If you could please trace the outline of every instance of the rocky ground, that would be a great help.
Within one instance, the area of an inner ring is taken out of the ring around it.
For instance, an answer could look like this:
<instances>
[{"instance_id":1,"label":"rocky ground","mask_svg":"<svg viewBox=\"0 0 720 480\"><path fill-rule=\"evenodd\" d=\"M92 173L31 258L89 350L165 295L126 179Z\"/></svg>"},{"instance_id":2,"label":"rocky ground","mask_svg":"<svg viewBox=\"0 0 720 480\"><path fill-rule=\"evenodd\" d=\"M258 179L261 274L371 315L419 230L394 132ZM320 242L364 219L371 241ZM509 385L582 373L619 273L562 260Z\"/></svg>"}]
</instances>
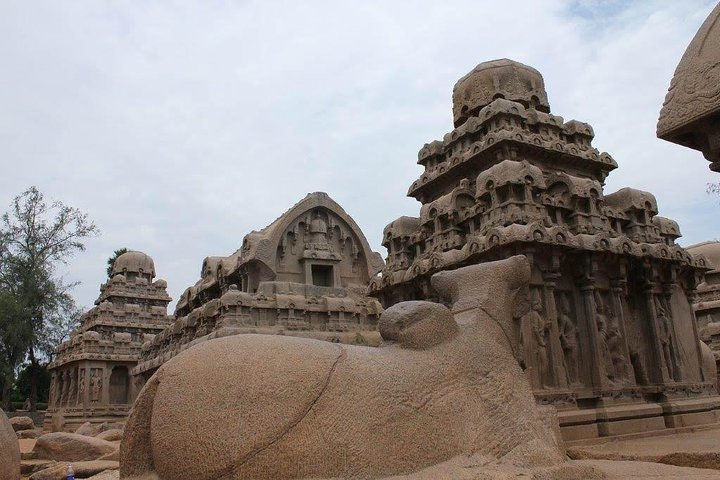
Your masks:
<instances>
[{"instance_id":1,"label":"rocky ground","mask_svg":"<svg viewBox=\"0 0 720 480\"><path fill-rule=\"evenodd\" d=\"M720 480L720 428L695 432L645 438L617 440L591 445L572 446L568 448L569 461L563 466L529 471L510 465L501 465L487 461L480 457L458 457L407 476L397 476L385 480L432 480L441 479L474 480L507 480L521 478L541 480L588 480L597 479L620 480L640 479L645 480ZM22 456L22 480L64 480L68 463L72 464L77 478L100 480L119 480L118 457L122 430L106 424L95 426L86 423L74 433L55 433L43 434L28 418L11 419L17 434Z\"/></svg>"},{"instance_id":2,"label":"rocky ground","mask_svg":"<svg viewBox=\"0 0 720 480\"><path fill-rule=\"evenodd\" d=\"M21 453L21 472L23 480L64 480L68 470L68 464L72 465L76 478L100 480L119 479L119 447L123 432L119 427L105 424L94 426L88 423L84 424L73 433L60 432L43 434L28 417L14 417L10 421L17 434Z\"/></svg>"}]
</instances>

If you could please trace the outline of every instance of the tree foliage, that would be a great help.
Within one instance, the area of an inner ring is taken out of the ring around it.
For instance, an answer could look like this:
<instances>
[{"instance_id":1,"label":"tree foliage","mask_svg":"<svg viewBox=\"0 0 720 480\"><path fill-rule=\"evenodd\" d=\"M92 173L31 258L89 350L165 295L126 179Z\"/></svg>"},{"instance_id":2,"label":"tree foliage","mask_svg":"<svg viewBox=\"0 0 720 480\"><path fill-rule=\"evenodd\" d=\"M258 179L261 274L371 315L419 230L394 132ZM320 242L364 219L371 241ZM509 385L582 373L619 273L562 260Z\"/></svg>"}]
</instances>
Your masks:
<instances>
[{"instance_id":1,"label":"tree foliage","mask_svg":"<svg viewBox=\"0 0 720 480\"><path fill-rule=\"evenodd\" d=\"M709 183L707 186L707 193L710 194L715 194L720 195L720 182L716 183Z\"/></svg>"},{"instance_id":2,"label":"tree foliage","mask_svg":"<svg viewBox=\"0 0 720 480\"><path fill-rule=\"evenodd\" d=\"M27 317L20 302L8 291L0 288L0 379L4 380L2 384L2 397L5 408L9 406L9 398L14 370L24 359L32 339L32 331L30 323L26 321Z\"/></svg>"},{"instance_id":3,"label":"tree foliage","mask_svg":"<svg viewBox=\"0 0 720 480\"><path fill-rule=\"evenodd\" d=\"M123 254L128 252L127 248L123 247L114 251L112 256L107 259L107 276L110 277L112 276L112 270L115 262L117 258Z\"/></svg>"},{"instance_id":4,"label":"tree foliage","mask_svg":"<svg viewBox=\"0 0 720 480\"><path fill-rule=\"evenodd\" d=\"M44 403L48 402L50 382L50 375L45 365L35 364L25 364L19 371L14 386L12 396L14 400L22 402L31 397L31 380L34 374L37 380L37 391L38 401Z\"/></svg>"},{"instance_id":5,"label":"tree foliage","mask_svg":"<svg viewBox=\"0 0 720 480\"><path fill-rule=\"evenodd\" d=\"M97 228L85 213L56 201L48 204L43 195L36 187L31 187L14 199L8 212L3 215L0 221L0 300L0 335L3 335L2 358L5 381L3 400L7 402L8 383L12 384L15 369L27 358L32 366L31 372L36 372L39 356L51 359L54 346L67 336L77 321L79 312L69 291L75 284L65 282L57 273L58 265L65 264L76 252L85 250L84 239L97 234ZM30 396L33 407L37 397L37 375L31 375L32 391Z\"/></svg>"}]
</instances>

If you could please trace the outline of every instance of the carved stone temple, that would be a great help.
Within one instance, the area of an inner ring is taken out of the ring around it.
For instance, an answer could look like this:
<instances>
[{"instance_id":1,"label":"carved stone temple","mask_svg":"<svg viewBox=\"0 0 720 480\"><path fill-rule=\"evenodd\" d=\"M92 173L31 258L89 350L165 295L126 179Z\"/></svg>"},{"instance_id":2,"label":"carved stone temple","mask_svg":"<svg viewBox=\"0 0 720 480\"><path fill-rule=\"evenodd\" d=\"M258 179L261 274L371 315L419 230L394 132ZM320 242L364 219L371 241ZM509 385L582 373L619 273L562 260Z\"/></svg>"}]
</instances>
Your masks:
<instances>
[{"instance_id":1,"label":"carved stone temple","mask_svg":"<svg viewBox=\"0 0 720 480\"><path fill-rule=\"evenodd\" d=\"M702 255L709 261L714 269L705 273L703 282L699 284L696 293L695 301L693 305L698 324L700 337L711 349L717 366L720 367L720 241L711 241L688 247L688 251L695 255Z\"/></svg>"},{"instance_id":2,"label":"carved stone temple","mask_svg":"<svg viewBox=\"0 0 720 480\"><path fill-rule=\"evenodd\" d=\"M660 216L653 194L628 187L607 195L603 190L604 179L618 166L611 156L592 147L593 130L589 124L552 115L542 76L536 69L505 59L480 64L456 84L453 93L454 129L440 140L424 145L417 157L425 172L411 185L408 194L422 204L419 217L400 217L385 228L383 242L389 253L384 271L370 283L370 291L386 308L403 300L438 299L429 282L435 272L524 253L531 261L530 310L515 321L511 343L520 345L514 353L529 377L537 402L557 406L562 434L567 441L719 422L720 404L712 379L702 368L702 353L690 297L708 260L694 257L674 242L681 235L676 222Z\"/></svg>"},{"instance_id":3,"label":"carved stone temple","mask_svg":"<svg viewBox=\"0 0 720 480\"><path fill-rule=\"evenodd\" d=\"M674 74L662 108L657 126L657 136L662 139L701 151L706 159L711 162L709 168L720 173L720 21L720 4L718 4L704 22L687 48Z\"/></svg>"},{"instance_id":4,"label":"carved stone temple","mask_svg":"<svg viewBox=\"0 0 720 480\"><path fill-rule=\"evenodd\" d=\"M376 324L383 307L376 299L366 296L368 283L384 266L381 256L371 250L364 235L353 219L325 193L317 192L308 195L266 228L246 234L240 249L228 257L208 257L203 261L200 281L183 293L176 307L174 323L143 346L142 359L132 372L143 383L165 362L188 347L213 338L245 333L275 334L313 338L349 344L378 345L381 341Z\"/></svg>"},{"instance_id":5,"label":"carved stone temple","mask_svg":"<svg viewBox=\"0 0 720 480\"><path fill-rule=\"evenodd\" d=\"M100 294L93 307L81 317L81 324L71 337L56 348L56 357L48 367L51 377L49 406L45 419L45 429L73 431L83 423L124 422L139 390L131 378L131 370L139 360L142 345L169 325L173 319L167 315L167 306L171 299L166 292L167 284L164 280L153 280L156 274L153 259L142 252L130 251L119 256L115 260L109 280L100 286Z\"/></svg>"}]
</instances>

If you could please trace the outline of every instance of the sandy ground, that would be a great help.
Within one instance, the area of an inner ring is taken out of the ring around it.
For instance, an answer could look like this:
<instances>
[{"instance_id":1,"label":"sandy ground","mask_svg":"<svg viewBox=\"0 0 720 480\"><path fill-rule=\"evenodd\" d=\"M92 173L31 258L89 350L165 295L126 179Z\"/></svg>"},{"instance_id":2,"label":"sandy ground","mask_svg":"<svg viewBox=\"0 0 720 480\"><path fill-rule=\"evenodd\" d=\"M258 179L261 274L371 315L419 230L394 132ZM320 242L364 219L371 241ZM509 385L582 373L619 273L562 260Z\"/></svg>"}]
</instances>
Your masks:
<instances>
[{"instance_id":1,"label":"sandy ground","mask_svg":"<svg viewBox=\"0 0 720 480\"><path fill-rule=\"evenodd\" d=\"M602 479L615 480L629 480L633 479L650 480L720 480L720 429L656 437L614 441L598 445L576 446L569 449L572 460L562 467L544 472L530 472L505 466L486 465L471 458L457 458L406 476L391 477L395 480L425 480L446 479L469 480L533 478L580 480ZM23 439L18 441L22 452L30 452L35 444L34 439Z\"/></svg>"},{"instance_id":2,"label":"sandy ground","mask_svg":"<svg viewBox=\"0 0 720 480\"><path fill-rule=\"evenodd\" d=\"M574 459L630 460L654 462L682 466L689 466L720 470L720 429L694 432L629 440L618 440L595 445L575 446L568 449L568 455Z\"/></svg>"},{"instance_id":3,"label":"sandy ground","mask_svg":"<svg viewBox=\"0 0 720 480\"><path fill-rule=\"evenodd\" d=\"M572 460L571 464L591 466L603 472L608 480L631 480L635 479L650 480L716 480L720 479L720 471L708 470L709 469L681 467L656 463L629 461L595 460Z\"/></svg>"}]
</instances>

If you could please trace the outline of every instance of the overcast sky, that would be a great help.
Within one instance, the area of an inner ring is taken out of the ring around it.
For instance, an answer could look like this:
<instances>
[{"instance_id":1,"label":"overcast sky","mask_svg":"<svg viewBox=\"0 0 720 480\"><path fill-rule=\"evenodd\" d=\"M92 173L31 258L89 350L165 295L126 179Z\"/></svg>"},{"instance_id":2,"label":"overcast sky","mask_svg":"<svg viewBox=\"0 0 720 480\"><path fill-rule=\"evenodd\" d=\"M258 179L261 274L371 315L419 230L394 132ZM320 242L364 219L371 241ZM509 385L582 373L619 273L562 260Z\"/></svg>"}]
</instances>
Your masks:
<instances>
[{"instance_id":1,"label":"overcast sky","mask_svg":"<svg viewBox=\"0 0 720 480\"><path fill-rule=\"evenodd\" d=\"M656 120L673 72L685 48L715 3L707 0L577 1L338 1L56 1L0 0L0 209L5 210L14 196L33 184L48 196L87 212L102 232L64 267L66 279L83 282L75 291L79 305L91 306L105 277L105 260L120 246L143 251L154 257L158 277L166 279L173 299L197 280L204 256L232 254L248 231L264 227L310 191L327 191L359 223L373 248L385 254L380 244L383 227L399 215L418 215L420 204L404 195L422 170L416 163L418 149L452 129L451 94L454 82L482 61L506 57L531 65L543 73L553 114L588 122L594 127L596 148L611 153L620 166L606 181L606 194L628 185L655 193L662 214L680 222L684 245L720 237L719 199L706 194L706 183L719 180L699 153L656 139Z\"/></svg>"}]
</instances>

